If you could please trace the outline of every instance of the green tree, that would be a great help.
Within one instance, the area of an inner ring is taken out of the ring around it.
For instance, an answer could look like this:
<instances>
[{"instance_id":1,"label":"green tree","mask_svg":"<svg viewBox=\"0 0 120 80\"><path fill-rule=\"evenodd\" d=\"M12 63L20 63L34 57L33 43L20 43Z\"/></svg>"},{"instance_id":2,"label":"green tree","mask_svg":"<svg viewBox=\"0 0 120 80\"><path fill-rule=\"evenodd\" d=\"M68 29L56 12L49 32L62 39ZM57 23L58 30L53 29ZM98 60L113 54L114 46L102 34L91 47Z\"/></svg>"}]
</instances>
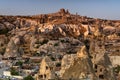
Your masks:
<instances>
[{"instance_id":1,"label":"green tree","mask_svg":"<svg viewBox=\"0 0 120 80\"><path fill-rule=\"evenodd\" d=\"M34 80L34 78L30 75L29 74L26 78L25 76L23 80Z\"/></svg>"}]
</instances>

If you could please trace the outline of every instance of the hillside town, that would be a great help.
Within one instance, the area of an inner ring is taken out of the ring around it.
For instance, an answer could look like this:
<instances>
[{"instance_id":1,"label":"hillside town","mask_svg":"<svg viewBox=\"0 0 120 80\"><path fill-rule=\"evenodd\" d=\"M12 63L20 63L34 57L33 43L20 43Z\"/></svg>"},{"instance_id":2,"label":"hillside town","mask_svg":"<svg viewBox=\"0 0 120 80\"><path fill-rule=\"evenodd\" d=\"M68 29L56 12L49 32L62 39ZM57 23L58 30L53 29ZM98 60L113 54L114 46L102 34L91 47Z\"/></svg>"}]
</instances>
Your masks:
<instances>
[{"instance_id":1,"label":"hillside town","mask_svg":"<svg viewBox=\"0 0 120 80\"><path fill-rule=\"evenodd\" d=\"M81 16L77 14L79 13L73 14L70 13L69 10L61 9L59 11L55 13L35 15L29 16L0 16L0 80L55 80L120 80L120 61L119 63L120 57L120 21L118 20L112 20L98 19L92 18L85 16Z\"/></svg>"}]
</instances>

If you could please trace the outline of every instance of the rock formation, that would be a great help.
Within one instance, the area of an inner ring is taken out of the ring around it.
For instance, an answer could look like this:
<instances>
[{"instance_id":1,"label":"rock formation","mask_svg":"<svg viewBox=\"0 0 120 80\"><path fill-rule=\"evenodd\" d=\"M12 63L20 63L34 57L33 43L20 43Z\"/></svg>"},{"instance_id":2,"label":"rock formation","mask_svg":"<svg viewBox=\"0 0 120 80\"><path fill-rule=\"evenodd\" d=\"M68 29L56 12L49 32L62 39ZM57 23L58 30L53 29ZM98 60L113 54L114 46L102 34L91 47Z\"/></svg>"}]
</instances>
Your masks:
<instances>
[{"instance_id":1,"label":"rock formation","mask_svg":"<svg viewBox=\"0 0 120 80\"><path fill-rule=\"evenodd\" d=\"M55 65L50 58L46 56L46 58L45 56L41 63L39 71L37 76L37 80L41 80L44 79L42 80L55 79L56 78L55 75L54 67Z\"/></svg>"},{"instance_id":2,"label":"rock formation","mask_svg":"<svg viewBox=\"0 0 120 80\"><path fill-rule=\"evenodd\" d=\"M63 72L62 70L64 70L64 73L61 74L61 78L64 79L87 79L96 80L97 78L94 71L92 62L91 61L90 57L89 57L87 52L86 51L85 45L84 47L83 45L79 51L78 50L77 57L74 57L72 60L71 64L65 66L66 68L60 70ZM64 57L63 60L65 60ZM68 57L67 59L69 59ZM64 66L63 64L62 66Z\"/></svg>"},{"instance_id":3,"label":"rock formation","mask_svg":"<svg viewBox=\"0 0 120 80\"><path fill-rule=\"evenodd\" d=\"M16 57L20 56L21 52L21 49L19 52L19 49L17 45L16 45L12 39L11 39L8 44L6 48L6 50L4 56L6 58L12 57Z\"/></svg>"},{"instance_id":4,"label":"rock formation","mask_svg":"<svg viewBox=\"0 0 120 80\"><path fill-rule=\"evenodd\" d=\"M108 56L109 55L104 52L106 52L105 49L104 44L100 43L101 44L97 43L92 43L94 44L90 44L93 46L90 46L90 51L89 53L85 46L82 46L80 50L77 52L77 56L69 55L68 57L67 55L63 57L62 61L62 65L61 68L62 66L60 73L61 71L61 79L84 79L99 80L99 79L102 80L116 80L113 70L113 67Z\"/></svg>"},{"instance_id":5,"label":"rock formation","mask_svg":"<svg viewBox=\"0 0 120 80\"><path fill-rule=\"evenodd\" d=\"M94 66L95 73L98 78L98 79L105 80L116 80L113 70L113 66L112 65L109 57L107 53L106 52L104 44L104 43L105 42L100 40L95 43L93 39L93 42L91 42L90 51L92 57L92 61Z\"/></svg>"}]
</instances>

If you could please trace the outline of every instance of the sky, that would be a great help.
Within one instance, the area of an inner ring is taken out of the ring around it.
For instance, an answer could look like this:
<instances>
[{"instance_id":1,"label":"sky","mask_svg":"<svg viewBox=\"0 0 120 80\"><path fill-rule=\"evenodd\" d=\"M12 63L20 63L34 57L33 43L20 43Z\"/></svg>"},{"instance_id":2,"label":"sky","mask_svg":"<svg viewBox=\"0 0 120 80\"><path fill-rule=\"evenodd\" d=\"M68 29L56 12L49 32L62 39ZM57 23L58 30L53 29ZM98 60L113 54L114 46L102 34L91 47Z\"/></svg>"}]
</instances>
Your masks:
<instances>
[{"instance_id":1,"label":"sky","mask_svg":"<svg viewBox=\"0 0 120 80\"><path fill-rule=\"evenodd\" d=\"M0 0L0 15L29 15L44 14L56 12L60 9L63 8L67 9L72 13L76 13L76 11L79 15L84 16L86 16L95 18L108 19L116 20L120 20L120 0Z\"/></svg>"}]
</instances>

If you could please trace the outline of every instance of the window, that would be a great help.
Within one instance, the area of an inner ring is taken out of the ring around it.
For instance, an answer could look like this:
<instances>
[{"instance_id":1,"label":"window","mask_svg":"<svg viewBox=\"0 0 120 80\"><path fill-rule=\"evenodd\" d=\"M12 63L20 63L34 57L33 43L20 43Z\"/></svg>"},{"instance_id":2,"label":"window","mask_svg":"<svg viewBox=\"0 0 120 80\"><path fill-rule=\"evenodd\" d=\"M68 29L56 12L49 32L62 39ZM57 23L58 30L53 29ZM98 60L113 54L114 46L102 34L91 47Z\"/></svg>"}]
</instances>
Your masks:
<instances>
[{"instance_id":1,"label":"window","mask_svg":"<svg viewBox=\"0 0 120 80\"><path fill-rule=\"evenodd\" d=\"M46 70L48 70L48 66L46 66Z\"/></svg>"},{"instance_id":2,"label":"window","mask_svg":"<svg viewBox=\"0 0 120 80\"><path fill-rule=\"evenodd\" d=\"M102 46L100 43L99 47L101 48Z\"/></svg>"},{"instance_id":3,"label":"window","mask_svg":"<svg viewBox=\"0 0 120 80\"><path fill-rule=\"evenodd\" d=\"M50 70L53 70L53 67L50 67Z\"/></svg>"},{"instance_id":4,"label":"window","mask_svg":"<svg viewBox=\"0 0 120 80\"><path fill-rule=\"evenodd\" d=\"M95 63L95 69L97 69L97 65Z\"/></svg>"},{"instance_id":5,"label":"window","mask_svg":"<svg viewBox=\"0 0 120 80\"><path fill-rule=\"evenodd\" d=\"M97 73L97 70L94 71Z\"/></svg>"},{"instance_id":6,"label":"window","mask_svg":"<svg viewBox=\"0 0 120 80\"><path fill-rule=\"evenodd\" d=\"M101 67L100 72L102 72L102 68Z\"/></svg>"},{"instance_id":7,"label":"window","mask_svg":"<svg viewBox=\"0 0 120 80\"><path fill-rule=\"evenodd\" d=\"M46 78L46 74L44 74L44 78Z\"/></svg>"},{"instance_id":8,"label":"window","mask_svg":"<svg viewBox=\"0 0 120 80\"><path fill-rule=\"evenodd\" d=\"M100 80L101 79L104 79L104 75L99 75Z\"/></svg>"},{"instance_id":9,"label":"window","mask_svg":"<svg viewBox=\"0 0 120 80\"><path fill-rule=\"evenodd\" d=\"M43 75L38 76L41 78L43 78Z\"/></svg>"}]
</instances>

